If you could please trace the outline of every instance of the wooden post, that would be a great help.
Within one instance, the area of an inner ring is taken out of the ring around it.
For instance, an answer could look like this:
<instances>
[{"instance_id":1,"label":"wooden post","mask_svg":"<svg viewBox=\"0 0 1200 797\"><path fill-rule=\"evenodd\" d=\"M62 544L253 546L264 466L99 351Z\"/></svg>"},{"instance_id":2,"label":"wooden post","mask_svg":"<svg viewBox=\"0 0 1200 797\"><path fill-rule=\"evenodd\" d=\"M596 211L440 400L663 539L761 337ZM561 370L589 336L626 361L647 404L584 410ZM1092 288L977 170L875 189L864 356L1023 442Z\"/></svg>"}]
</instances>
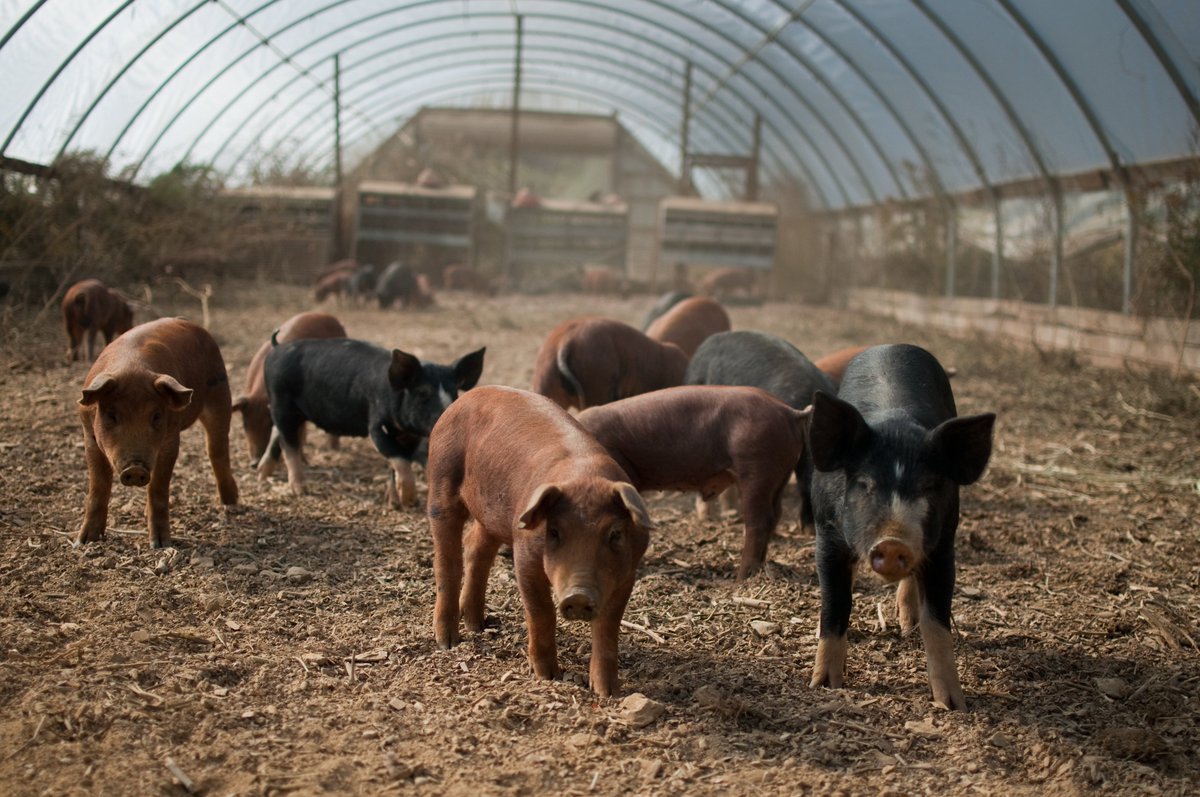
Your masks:
<instances>
[{"instance_id":1,"label":"wooden post","mask_svg":"<svg viewBox=\"0 0 1200 797\"><path fill-rule=\"evenodd\" d=\"M517 177L519 153L519 112L522 77L523 15L516 15L516 36L513 91L511 117L508 191L510 198L516 194L517 188Z\"/></svg>"}]
</instances>

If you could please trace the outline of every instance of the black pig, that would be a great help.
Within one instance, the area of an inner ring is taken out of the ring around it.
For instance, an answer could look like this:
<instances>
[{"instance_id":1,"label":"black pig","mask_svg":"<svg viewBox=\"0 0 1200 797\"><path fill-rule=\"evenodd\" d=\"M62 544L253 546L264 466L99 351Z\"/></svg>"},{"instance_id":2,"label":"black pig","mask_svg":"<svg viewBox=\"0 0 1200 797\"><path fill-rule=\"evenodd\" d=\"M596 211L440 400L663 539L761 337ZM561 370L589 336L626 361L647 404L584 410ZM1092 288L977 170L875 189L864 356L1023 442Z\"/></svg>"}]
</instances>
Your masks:
<instances>
[{"instance_id":1,"label":"black pig","mask_svg":"<svg viewBox=\"0 0 1200 797\"><path fill-rule=\"evenodd\" d=\"M798 411L808 407L817 389L832 394L836 392L835 384L801 352L788 341L767 333L744 330L736 330L710 335L698 348L690 361L685 377L685 385L699 384L759 387ZM806 528L813 525L810 491L812 468L811 457L806 448L794 468L801 500L801 522Z\"/></svg>"},{"instance_id":2,"label":"black pig","mask_svg":"<svg viewBox=\"0 0 1200 797\"><path fill-rule=\"evenodd\" d=\"M862 558L887 582L898 583L897 608L902 629L907 631L919 624L927 658L928 677L935 701L951 710L967 707L956 669L950 630L951 601L955 580L954 541L959 518L959 486L973 483L982 475L991 454L994 413L958 417L949 381L940 363L928 352L915 346L901 344L872 347L855 358L846 370L837 399L821 391L814 397L808 442L815 467L812 490L817 533L816 552L821 601L818 650L811 685L843 686L853 571Z\"/></svg>"},{"instance_id":3,"label":"black pig","mask_svg":"<svg viewBox=\"0 0 1200 797\"><path fill-rule=\"evenodd\" d=\"M307 420L332 435L370 437L378 451L389 461L395 478L388 478L385 500L394 507L416 505L417 497L411 462L424 458L424 442L441 414L460 393L473 387L481 376L485 348L460 357L448 366L425 362L398 349L390 351L363 341L348 339L306 339L276 345L266 358L264 370L274 428L269 445L258 466L259 480L268 478L277 465L282 452L288 471L288 480L293 493L299 495L303 488L302 460L300 455L301 429Z\"/></svg>"}]
</instances>

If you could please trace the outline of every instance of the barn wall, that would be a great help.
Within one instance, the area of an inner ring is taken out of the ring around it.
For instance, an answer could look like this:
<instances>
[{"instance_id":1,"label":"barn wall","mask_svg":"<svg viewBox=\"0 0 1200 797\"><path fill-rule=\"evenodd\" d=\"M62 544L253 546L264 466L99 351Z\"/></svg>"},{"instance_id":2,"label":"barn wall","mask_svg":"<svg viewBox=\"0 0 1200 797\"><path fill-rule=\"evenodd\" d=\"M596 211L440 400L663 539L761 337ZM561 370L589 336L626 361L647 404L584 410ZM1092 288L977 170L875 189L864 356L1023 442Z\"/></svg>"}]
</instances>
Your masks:
<instances>
[{"instance_id":1,"label":"barn wall","mask_svg":"<svg viewBox=\"0 0 1200 797\"><path fill-rule=\"evenodd\" d=\"M1200 376L1200 324L1165 318L1141 318L1118 313L1081 308L1057 307L1006 300L930 297L903 292L874 289L852 289L846 295L847 308L854 311L888 316L907 323L936 327L964 337L979 333L1039 349L1072 351L1097 365L1116 367L1131 363L1184 370Z\"/></svg>"}]
</instances>

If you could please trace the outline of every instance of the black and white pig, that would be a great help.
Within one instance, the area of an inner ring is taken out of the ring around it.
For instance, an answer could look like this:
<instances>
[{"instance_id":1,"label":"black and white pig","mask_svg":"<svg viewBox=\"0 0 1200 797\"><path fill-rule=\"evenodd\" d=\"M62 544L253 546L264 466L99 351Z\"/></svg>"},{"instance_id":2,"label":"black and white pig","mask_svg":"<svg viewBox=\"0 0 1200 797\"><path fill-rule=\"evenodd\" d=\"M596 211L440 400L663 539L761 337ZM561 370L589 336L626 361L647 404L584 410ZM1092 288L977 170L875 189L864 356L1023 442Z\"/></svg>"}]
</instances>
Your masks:
<instances>
[{"instance_id":1,"label":"black and white pig","mask_svg":"<svg viewBox=\"0 0 1200 797\"><path fill-rule=\"evenodd\" d=\"M684 383L688 385L723 385L759 387L795 409L802 410L810 404L816 391L821 390L833 395L837 388L827 375L818 368L798 349L786 340L771 334L748 330L734 330L711 335L701 343L688 365ZM796 465L795 471L801 502L801 524L810 528L813 524L810 490L812 468L810 455L805 449Z\"/></svg>"},{"instance_id":2,"label":"black and white pig","mask_svg":"<svg viewBox=\"0 0 1200 797\"><path fill-rule=\"evenodd\" d=\"M270 443L258 466L259 480L269 478L283 453L291 491L298 496L303 490L303 463L300 451L302 425L306 420L332 435L370 437L377 450L389 461L394 477L388 479L384 500L394 507L417 505L416 484L410 463L423 459L424 443L442 413L460 393L473 387L481 377L485 348L466 354L447 366L423 361L399 349L389 350L355 339L308 339L279 344L267 355L264 368L273 425Z\"/></svg>"},{"instance_id":3,"label":"black and white pig","mask_svg":"<svg viewBox=\"0 0 1200 797\"><path fill-rule=\"evenodd\" d=\"M818 648L811 686L841 687L844 679L853 574L860 559L887 582L898 583L897 612L904 632L919 624L927 659L928 677L935 701L948 709L964 709L966 705L955 664L951 631L951 600L955 582L955 538L959 517L959 487L979 480L991 455L994 413L958 417L947 374L931 353L913 345L898 344L872 347L856 357L847 368L837 398L820 391L814 399L809 429L809 446L815 467L812 490L816 527L816 556L821 599Z\"/></svg>"}]
</instances>

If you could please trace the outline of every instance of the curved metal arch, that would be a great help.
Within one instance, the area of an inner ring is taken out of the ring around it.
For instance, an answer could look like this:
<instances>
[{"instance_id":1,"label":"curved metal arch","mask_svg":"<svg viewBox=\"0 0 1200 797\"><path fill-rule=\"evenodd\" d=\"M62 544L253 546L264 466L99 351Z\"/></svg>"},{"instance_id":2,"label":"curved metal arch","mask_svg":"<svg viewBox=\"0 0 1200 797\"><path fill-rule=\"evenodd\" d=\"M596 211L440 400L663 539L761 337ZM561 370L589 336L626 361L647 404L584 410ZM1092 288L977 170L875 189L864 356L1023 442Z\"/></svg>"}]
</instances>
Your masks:
<instances>
[{"instance_id":1,"label":"curved metal arch","mask_svg":"<svg viewBox=\"0 0 1200 797\"><path fill-rule=\"evenodd\" d=\"M541 19L551 19L582 26L596 28L620 35L630 37L683 58L685 54L669 47L663 42L615 26L589 19L562 15L552 15L542 14L534 18ZM820 148L790 114L771 98L766 97L784 118L791 122L797 135L806 142L843 198L843 203L848 203L849 195L840 177ZM811 178L811 171L805 166L801 166L804 159L793 149L789 147L797 165ZM786 142L787 138L775 129L775 124L767 118L766 123L776 134L780 141ZM756 107L750 100L735 91L735 96L752 109ZM487 17L512 18L507 14L489 14L476 14L475 18ZM701 47L715 61L720 62L720 57L712 51ZM411 28L411 24L388 30L389 32ZM824 197L824 191L816 187L814 182L814 188ZM375 18L380 15L373 15L366 20ZM359 20L356 24L362 24L363 20ZM440 17L437 21L443 21Z\"/></svg>"},{"instance_id":2,"label":"curved metal arch","mask_svg":"<svg viewBox=\"0 0 1200 797\"><path fill-rule=\"evenodd\" d=\"M56 160L62 157L73 140L92 113L104 98L136 62L169 33L193 14L209 4L212 0L199 0L192 7L166 26L144 46L134 57L130 59L96 96L85 111L79 118L60 148L56 156Z\"/></svg>"},{"instance_id":3,"label":"curved metal arch","mask_svg":"<svg viewBox=\"0 0 1200 797\"><path fill-rule=\"evenodd\" d=\"M776 36L772 42L817 81L830 95L855 124L889 174L902 197L909 198L909 193L890 159L884 149L867 124L849 102L844 95L808 58L797 52L786 42ZM731 6L720 0L710 0L729 13L737 17L760 33L769 35L770 31L735 6ZM792 15L791 22L799 22L801 15ZM760 59L759 65L765 68L768 64Z\"/></svg>"},{"instance_id":4,"label":"curved metal arch","mask_svg":"<svg viewBox=\"0 0 1200 797\"><path fill-rule=\"evenodd\" d=\"M5 139L0 145L0 157L5 152L33 110L62 73L82 50L109 24L132 4L134 0L125 0L83 39L60 64L40 89L21 115Z\"/></svg>"},{"instance_id":5,"label":"curved metal arch","mask_svg":"<svg viewBox=\"0 0 1200 797\"><path fill-rule=\"evenodd\" d=\"M1049 293L1049 305L1054 306L1057 295L1057 277L1061 260L1062 228L1062 193L1058 178L1050 172L1042 155L1020 115L986 68L965 46L961 39L939 18L929 9L924 0L910 0L943 35L975 72L1001 107L1026 147L1051 195L1054 218L1055 244L1052 257Z\"/></svg>"},{"instance_id":6,"label":"curved metal arch","mask_svg":"<svg viewBox=\"0 0 1200 797\"><path fill-rule=\"evenodd\" d=\"M828 174L830 179L843 197L843 204L849 204L849 195L836 170L832 168L828 158L805 131L803 125L784 107L772 96L751 80L751 84L757 89L767 103L772 105L783 118L790 122L796 133L803 137ZM549 19L609 30L619 34L633 37L645 42L651 46L666 50L678 55L682 58L683 54L673 48L668 48L664 42L612 25L585 18L558 14L539 13L531 16L536 19ZM858 174L868 192L874 200L878 200L871 183L867 178L861 167L831 126L804 98L789 87L789 89L822 125ZM621 12L642 22L655 30L662 30L687 41L686 37L663 24L642 16ZM404 9L393 9L361 18L341 29L351 27L414 7L410 5ZM704 52L717 63L724 63L724 59L709 47L693 42L688 42L698 49ZM570 0L569 5L586 7L612 11L601 4L579 0ZM168 128L198 97L217 78L214 78L191 99L167 125ZM487 12L474 14L474 18L497 17L508 19L512 15L504 13ZM149 153L165 135L167 128L164 128L143 156L139 164L144 162ZM702 23L697 23L713 34L729 42L728 36ZM655 0L654 4L680 16L678 11L670 8ZM784 86L789 85L778 74L771 70L774 77ZM745 103L753 109L757 106L746 98ZM428 20L409 25L428 24ZM787 139L776 131L782 142ZM460 15L455 15L449 19L458 19ZM768 119L768 125L775 126Z\"/></svg>"},{"instance_id":7,"label":"curved metal arch","mask_svg":"<svg viewBox=\"0 0 1200 797\"><path fill-rule=\"evenodd\" d=\"M943 201L953 203L946 190L940 174L936 168L930 154L899 110L870 74L846 50L812 22L797 15L794 20L815 36L827 47L841 58L870 90L892 117L923 161L933 181L936 193L943 197ZM776 43L791 54L791 47L784 41L776 39ZM773 0L779 8L784 8L777 0Z\"/></svg>"},{"instance_id":8,"label":"curved metal arch","mask_svg":"<svg viewBox=\"0 0 1200 797\"><path fill-rule=\"evenodd\" d=\"M0 40L0 51L9 41L24 25L31 18L43 7L48 0L37 0L37 2L28 9L21 17L5 34Z\"/></svg>"},{"instance_id":9,"label":"curved metal arch","mask_svg":"<svg viewBox=\"0 0 1200 797\"><path fill-rule=\"evenodd\" d=\"M197 59L203 52L240 25L242 20L246 19L275 4L282 0L267 0L247 15L232 22L209 39L182 62L159 84L128 120L111 144L105 155L105 162L109 161L120 142L149 106L183 70Z\"/></svg>"},{"instance_id":10,"label":"curved metal arch","mask_svg":"<svg viewBox=\"0 0 1200 797\"><path fill-rule=\"evenodd\" d=\"M469 59L462 61L460 65L470 67L502 67L507 71L512 65L511 58L494 58ZM403 77L385 85L375 87L370 94L385 92L404 82L420 78L420 73L406 73ZM672 98L646 84L639 82L635 84L638 89L652 95L658 94L666 101L670 101ZM319 129L314 131L299 144L298 149L303 152L312 150L307 141L315 136L320 135L323 131ZM553 69L557 62L537 58L536 66ZM538 79L551 80L550 76L531 70L526 73L526 77L533 76ZM628 80L619 74L604 70L595 70L619 81ZM467 80L494 80L493 76L485 74L481 77L472 77ZM728 145L728 139L716 132L715 137ZM605 96L612 98L618 96L604 91ZM586 95L588 89L578 90L579 94ZM435 68L427 71L437 73L441 69ZM596 89L597 97L603 90ZM511 77L507 86L511 87ZM454 81L455 85L463 81ZM599 60L597 56L591 60ZM535 63L530 60L525 63Z\"/></svg>"},{"instance_id":11,"label":"curved metal arch","mask_svg":"<svg viewBox=\"0 0 1200 797\"><path fill-rule=\"evenodd\" d=\"M1187 83L1174 60L1166 51L1161 41L1140 9L1134 7L1132 0L1114 0L1134 26L1160 63L1188 108L1195 122L1200 126L1200 101Z\"/></svg>"}]
</instances>

